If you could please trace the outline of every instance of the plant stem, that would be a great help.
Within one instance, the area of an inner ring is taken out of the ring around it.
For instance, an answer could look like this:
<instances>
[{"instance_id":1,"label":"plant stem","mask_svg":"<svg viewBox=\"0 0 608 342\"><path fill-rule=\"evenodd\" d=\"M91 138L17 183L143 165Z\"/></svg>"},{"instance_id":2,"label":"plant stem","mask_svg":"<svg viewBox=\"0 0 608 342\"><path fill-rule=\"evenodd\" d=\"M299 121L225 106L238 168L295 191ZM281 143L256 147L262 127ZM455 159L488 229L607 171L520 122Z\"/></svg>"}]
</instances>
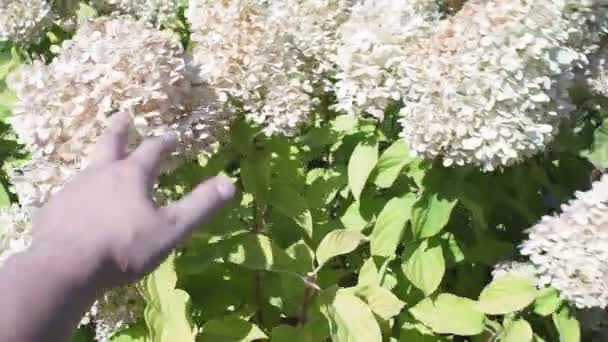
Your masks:
<instances>
[{"instance_id":1,"label":"plant stem","mask_svg":"<svg viewBox=\"0 0 608 342\"><path fill-rule=\"evenodd\" d=\"M316 277L315 273L310 273L306 275L306 278L303 302L298 322L298 326L302 326L307 323L308 317L308 311L311 301L314 296L313 288L312 284L316 283Z\"/></svg>"},{"instance_id":2,"label":"plant stem","mask_svg":"<svg viewBox=\"0 0 608 342\"><path fill-rule=\"evenodd\" d=\"M262 308L263 302L263 271L255 271L254 276L255 295L258 308L257 316L258 324L263 327L263 312ZM264 230L266 222L265 221L265 216L267 208L266 206L261 206L257 203L255 203L255 208L254 223L252 227L252 233L257 234L261 233Z\"/></svg>"}]
</instances>

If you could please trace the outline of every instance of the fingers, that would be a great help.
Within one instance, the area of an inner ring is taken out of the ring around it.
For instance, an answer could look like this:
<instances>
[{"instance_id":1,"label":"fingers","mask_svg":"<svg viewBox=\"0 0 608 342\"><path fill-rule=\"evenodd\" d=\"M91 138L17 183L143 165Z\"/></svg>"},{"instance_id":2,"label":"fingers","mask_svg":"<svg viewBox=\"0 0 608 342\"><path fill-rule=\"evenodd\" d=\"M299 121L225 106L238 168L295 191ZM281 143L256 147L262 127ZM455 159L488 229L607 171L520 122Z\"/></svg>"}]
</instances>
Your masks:
<instances>
[{"instance_id":1,"label":"fingers","mask_svg":"<svg viewBox=\"0 0 608 342\"><path fill-rule=\"evenodd\" d=\"M131 127L131 119L128 113L121 112L113 115L110 119L109 127L107 129L105 133L96 144L95 147L92 159L91 164L103 164L123 159L126 155L127 149L129 132Z\"/></svg>"},{"instance_id":2,"label":"fingers","mask_svg":"<svg viewBox=\"0 0 608 342\"><path fill-rule=\"evenodd\" d=\"M129 159L142 168L146 175L153 175L161 161L168 153L175 149L177 142L177 137L175 133L169 133L162 136L146 139L141 143L135 151L130 154Z\"/></svg>"},{"instance_id":3,"label":"fingers","mask_svg":"<svg viewBox=\"0 0 608 342\"><path fill-rule=\"evenodd\" d=\"M174 224L174 231L169 232L170 243L174 245L189 235L194 228L201 224L205 223L217 210L221 208L234 197L235 191L235 187L227 177L219 176L206 181L201 184L189 194L179 201L173 203L162 209L167 218Z\"/></svg>"}]
</instances>

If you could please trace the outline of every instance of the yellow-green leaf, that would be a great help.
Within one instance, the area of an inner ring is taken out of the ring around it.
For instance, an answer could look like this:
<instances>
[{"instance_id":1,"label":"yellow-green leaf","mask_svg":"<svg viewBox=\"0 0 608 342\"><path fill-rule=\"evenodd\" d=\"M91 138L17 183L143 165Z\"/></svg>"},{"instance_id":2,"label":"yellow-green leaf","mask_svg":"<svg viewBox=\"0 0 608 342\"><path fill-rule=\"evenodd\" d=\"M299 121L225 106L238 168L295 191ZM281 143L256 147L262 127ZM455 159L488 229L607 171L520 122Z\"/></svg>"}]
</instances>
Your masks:
<instances>
[{"instance_id":1,"label":"yellow-green leaf","mask_svg":"<svg viewBox=\"0 0 608 342\"><path fill-rule=\"evenodd\" d=\"M354 288L354 293L359 297L365 301L373 312L384 320L388 320L399 314L405 305L405 303L397 298L391 291L382 287L373 285L371 286L362 286Z\"/></svg>"},{"instance_id":2,"label":"yellow-green leaf","mask_svg":"<svg viewBox=\"0 0 608 342\"><path fill-rule=\"evenodd\" d=\"M445 261L441 244L437 243L432 243L427 239L421 241L416 249L402 265L403 272L410 281L415 286L428 296L436 290L442 281L445 271Z\"/></svg>"},{"instance_id":3,"label":"yellow-green leaf","mask_svg":"<svg viewBox=\"0 0 608 342\"><path fill-rule=\"evenodd\" d=\"M170 342L177 341L184 342L195 341L195 332L190 322L189 311L190 297L185 291L175 288L177 281L177 276L174 266L174 256L170 255L156 270L146 277L145 282L145 294L147 305L144 314L149 333L151 338L151 342Z\"/></svg>"},{"instance_id":4,"label":"yellow-green leaf","mask_svg":"<svg viewBox=\"0 0 608 342\"><path fill-rule=\"evenodd\" d=\"M361 141L355 148L350 158L348 165L348 183L352 193L356 200L359 200L361 194L366 184L368 179L378 160L378 145L376 141Z\"/></svg>"},{"instance_id":5,"label":"yellow-green leaf","mask_svg":"<svg viewBox=\"0 0 608 342\"><path fill-rule=\"evenodd\" d=\"M316 252L317 261L320 269L328 260L336 256L349 253L355 250L358 246L367 241L367 237L364 235L356 231L340 229L332 231L325 236L319 245Z\"/></svg>"},{"instance_id":6,"label":"yellow-green leaf","mask_svg":"<svg viewBox=\"0 0 608 342\"><path fill-rule=\"evenodd\" d=\"M479 334L483 331L485 315L477 309L476 302L470 299L456 296L448 293L442 293L434 300L428 297L410 309L410 313L417 319L429 327L435 332L441 334L453 334L465 336L470 336Z\"/></svg>"},{"instance_id":7,"label":"yellow-green leaf","mask_svg":"<svg viewBox=\"0 0 608 342\"><path fill-rule=\"evenodd\" d=\"M548 287L540 290L538 293L534 303L534 312L542 316L546 316L551 314L557 310L561 306L563 302L559 294L558 290L552 287Z\"/></svg>"},{"instance_id":8,"label":"yellow-green leaf","mask_svg":"<svg viewBox=\"0 0 608 342\"><path fill-rule=\"evenodd\" d=\"M202 342L249 342L267 338L267 335L257 326L245 320L232 316L222 318L209 321L204 325L198 340Z\"/></svg>"},{"instance_id":9,"label":"yellow-green leaf","mask_svg":"<svg viewBox=\"0 0 608 342\"><path fill-rule=\"evenodd\" d=\"M453 209L457 201L453 199L443 198L440 194L425 192L414 205L412 211L412 231L415 237L420 238L431 237L439 233L449 221Z\"/></svg>"},{"instance_id":10,"label":"yellow-green leaf","mask_svg":"<svg viewBox=\"0 0 608 342\"><path fill-rule=\"evenodd\" d=\"M552 318L558 332L560 336L560 342L580 342L581 338L580 333L580 325L576 318L571 314L567 306L563 305L561 309L554 313L553 312Z\"/></svg>"},{"instance_id":11,"label":"yellow-green leaf","mask_svg":"<svg viewBox=\"0 0 608 342\"><path fill-rule=\"evenodd\" d=\"M532 329L530 325L526 320L522 319L518 319L509 323L505 328L502 334L501 342L531 342L533 338L533 333Z\"/></svg>"},{"instance_id":12,"label":"yellow-green leaf","mask_svg":"<svg viewBox=\"0 0 608 342\"><path fill-rule=\"evenodd\" d=\"M407 221L409 220L412 207L416 200L415 195L410 193L401 197L397 197L390 200L381 211L376 222L370 238L371 251L372 255L388 257L394 255L396 250L402 239Z\"/></svg>"},{"instance_id":13,"label":"yellow-green leaf","mask_svg":"<svg viewBox=\"0 0 608 342\"><path fill-rule=\"evenodd\" d=\"M330 328L330 332L333 342L382 342L382 337L380 328L369 306L356 296L342 291L338 291L330 302L321 305L321 311L328 321Z\"/></svg>"},{"instance_id":14,"label":"yellow-green leaf","mask_svg":"<svg viewBox=\"0 0 608 342\"><path fill-rule=\"evenodd\" d=\"M523 309L533 302L537 295L537 291L531 279L524 277L509 275L498 277L484 288L479 297L479 307L482 312L493 315L500 315L518 311Z\"/></svg>"},{"instance_id":15,"label":"yellow-green leaf","mask_svg":"<svg viewBox=\"0 0 608 342\"><path fill-rule=\"evenodd\" d=\"M374 182L379 188L388 188L392 186L404 167L412 160L410 156L408 147L404 140L400 139L395 142L382 153L376 166L377 173Z\"/></svg>"}]
</instances>

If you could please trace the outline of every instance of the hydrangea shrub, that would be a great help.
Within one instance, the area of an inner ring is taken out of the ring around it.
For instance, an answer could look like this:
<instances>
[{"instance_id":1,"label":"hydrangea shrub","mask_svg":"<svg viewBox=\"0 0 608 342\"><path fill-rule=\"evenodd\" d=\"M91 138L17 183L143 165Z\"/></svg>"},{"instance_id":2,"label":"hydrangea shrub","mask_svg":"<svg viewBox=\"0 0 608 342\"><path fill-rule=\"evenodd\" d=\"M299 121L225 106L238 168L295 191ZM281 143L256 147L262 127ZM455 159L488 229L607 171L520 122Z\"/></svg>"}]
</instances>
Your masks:
<instances>
[{"instance_id":1,"label":"hydrangea shrub","mask_svg":"<svg viewBox=\"0 0 608 342\"><path fill-rule=\"evenodd\" d=\"M165 161L153 195L160 204L176 200L206 178L220 173L232 178L240 191L235 201L178 247L160 267L136 284L112 290L100 297L82 319L75 341L127 342L204 341L374 342L391 341L605 341L608 337L608 175L608 45L608 3L602 0L176 0L0 1L0 264L29 248L35 212L88 163L91 150L112 116L120 110L131 114L134 124L130 137L133 146L145 138L175 131L180 146Z\"/></svg>"}]
</instances>

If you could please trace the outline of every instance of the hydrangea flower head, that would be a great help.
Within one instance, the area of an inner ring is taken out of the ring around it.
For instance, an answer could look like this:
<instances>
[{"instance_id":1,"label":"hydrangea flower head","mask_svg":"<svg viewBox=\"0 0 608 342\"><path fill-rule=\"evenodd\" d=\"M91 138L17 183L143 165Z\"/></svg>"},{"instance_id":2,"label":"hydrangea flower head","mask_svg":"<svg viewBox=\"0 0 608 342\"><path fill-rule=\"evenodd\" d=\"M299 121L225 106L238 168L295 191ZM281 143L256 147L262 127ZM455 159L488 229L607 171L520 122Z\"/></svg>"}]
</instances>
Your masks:
<instances>
[{"instance_id":1,"label":"hydrangea flower head","mask_svg":"<svg viewBox=\"0 0 608 342\"><path fill-rule=\"evenodd\" d=\"M401 99L401 95L409 86L409 78L403 78L396 73L396 68L405 56L405 49L419 39L428 35L439 20L440 10L436 0L365 0L354 5L350 17L339 29L340 45L337 50L336 60L339 70L336 87L337 104L336 109L354 115L367 113L382 120L387 105L392 101Z\"/></svg>"},{"instance_id":2,"label":"hydrangea flower head","mask_svg":"<svg viewBox=\"0 0 608 342\"><path fill-rule=\"evenodd\" d=\"M214 88L218 96L222 100L236 112L244 112L248 119L262 127L266 135L279 134L292 134L300 124L307 120L315 102L310 94L313 89L310 80L302 70L304 63L289 42L285 17L272 15L269 5L260 0L228 0L224 1L204 0L191 0L186 14L192 29L192 40L194 44L193 59L198 68L200 78Z\"/></svg>"},{"instance_id":3,"label":"hydrangea flower head","mask_svg":"<svg viewBox=\"0 0 608 342\"><path fill-rule=\"evenodd\" d=\"M445 166L475 164L488 171L503 166L510 165L543 149L556 133L561 118L572 110L568 90L574 79L574 68L586 61L586 57L568 45L572 22L563 18L563 10L552 0L496 1L471 0L455 15L441 22L434 34L413 44L405 53L407 57L400 65L400 78L410 80L411 85L403 96L404 107L401 111L404 136L413 152L431 159L441 157Z\"/></svg>"},{"instance_id":4,"label":"hydrangea flower head","mask_svg":"<svg viewBox=\"0 0 608 342\"><path fill-rule=\"evenodd\" d=\"M528 230L529 237L521 246L521 253L528 256L531 262L537 267L541 284L551 285L559 290L564 297L580 308L588 308L595 307L606 308L608 304L608 176L603 176L601 180L594 183L589 191L576 193L576 198L561 206L562 211L559 216L546 216L538 223Z\"/></svg>"},{"instance_id":5,"label":"hydrangea flower head","mask_svg":"<svg viewBox=\"0 0 608 342\"><path fill-rule=\"evenodd\" d=\"M46 0L0 0L0 42L5 41L11 41L19 43L35 43L43 36L44 32L52 23L54 16L50 2Z\"/></svg>"},{"instance_id":6,"label":"hydrangea flower head","mask_svg":"<svg viewBox=\"0 0 608 342\"><path fill-rule=\"evenodd\" d=\"M11 121L20 141L26 145L34 159L80 168L84 165L94 143L103 132L111 115L119 111L130 112L135 124L134 141L146 136L157 136L169 131L177 132L180 142L177 154L190 155L208 149L216 134L225 127L226 114L213 105L217 103L212 92L203 84L193 82L181 45L172 33L151 28L141 22L123 17L115 18L100 18L84 23L71 40L64 42L56 58L49 65L37 60L13 75L10 85L15 91L18 99Z\"/></svg>"}]
</instances>

